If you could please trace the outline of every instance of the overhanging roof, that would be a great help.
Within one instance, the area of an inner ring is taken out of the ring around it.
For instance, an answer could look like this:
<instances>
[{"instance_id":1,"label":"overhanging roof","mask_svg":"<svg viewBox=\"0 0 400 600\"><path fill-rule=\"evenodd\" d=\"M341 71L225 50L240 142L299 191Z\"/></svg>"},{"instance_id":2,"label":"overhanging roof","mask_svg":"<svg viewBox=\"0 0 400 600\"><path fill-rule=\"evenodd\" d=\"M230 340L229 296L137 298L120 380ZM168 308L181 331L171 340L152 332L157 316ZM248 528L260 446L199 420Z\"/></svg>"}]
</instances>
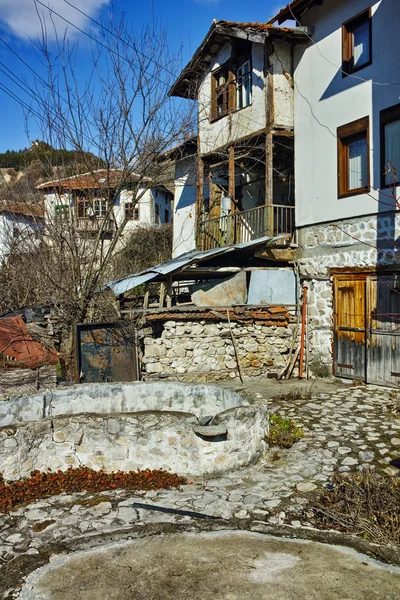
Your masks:
<instances>
[{"instance_id":1,"label":"overhanging roof","mask_svg":"<svg viewBox=\"0 0 400 600\"><path fill-rule=\"evenodd\" d=\"M287 238L287 234L274 237L265 236L256 240L206 251L191 251L164 263L141 272L115 281L109 282L105 287L112 290L116 296L118 296L150 281L163 280L168 276L183 270L193 264L201 263L206 260L220 255L227 254L236 250L244 250L270 243L278 242ZM189 279L192 277L189 269L187 273Z\"/></svg>"},{"instance_id":2,"label":"overhanging roof","mask_svg":"<svg viewBox=\"0 0 400 600\"><path fill-rule=\"evenodd\" d=\"M276 22L280 24L288 20L294 20L292 19L300 20L304 13L314 6L322 4L323 0L294 0L281 10L271 19L267 23L271 25Z\"/></svg>"},{"instance_id":3,"label":"overhanging roof","mask_svg":"<svg viewBox=\"0 0 400 600\"><path fill-rule=\"evenodd\" d=\"M300 41L305 40L304 32L291 28L276 27L269 23L247 22L234 22L223 20L214 20L209 30L201 44L194 54L191 60L181 73L169 92L169 96L175 96L193 99L197 99L199 77L209 66L213 58L225 44L233 38L248 40L254 42L262 43L269 37L282 38L293 41Z\"/></svg>"}]
</instances>

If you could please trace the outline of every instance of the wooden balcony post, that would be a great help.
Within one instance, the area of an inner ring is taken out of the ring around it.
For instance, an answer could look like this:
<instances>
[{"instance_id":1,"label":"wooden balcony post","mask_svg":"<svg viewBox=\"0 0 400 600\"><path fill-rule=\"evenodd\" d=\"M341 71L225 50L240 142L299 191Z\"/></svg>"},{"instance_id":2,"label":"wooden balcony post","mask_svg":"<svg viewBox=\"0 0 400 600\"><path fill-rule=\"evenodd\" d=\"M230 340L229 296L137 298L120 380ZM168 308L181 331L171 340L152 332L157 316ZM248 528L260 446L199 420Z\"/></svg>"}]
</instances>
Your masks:
<instances>
[{"instance_id":1,"label":"wooden balcony post","mask_svg":"<svg viewBox=\"0 0 400 600\"><path fill-rule=\"evenodd\" d=\"M197 166L197 196L196 200L195 221L196 241L196 245L198 249L203 249L203 237L200 230L200 224L203 214L203 205L204 197L203 199L204 179L204 161L199 155Z\"/></svg>"},{"instance_id":2,"label":"wooden balcony post","mask_svg":"<svg viewBox=\"0 0 400 600\"><path fill-rule=\"evenodd\" d=\"M265 202L266 206L265 225L265 234L273 236L274 234L274 222L273 199L273 134L271 130L266 133L265 144Z\"/></svg>"}]
</instances>

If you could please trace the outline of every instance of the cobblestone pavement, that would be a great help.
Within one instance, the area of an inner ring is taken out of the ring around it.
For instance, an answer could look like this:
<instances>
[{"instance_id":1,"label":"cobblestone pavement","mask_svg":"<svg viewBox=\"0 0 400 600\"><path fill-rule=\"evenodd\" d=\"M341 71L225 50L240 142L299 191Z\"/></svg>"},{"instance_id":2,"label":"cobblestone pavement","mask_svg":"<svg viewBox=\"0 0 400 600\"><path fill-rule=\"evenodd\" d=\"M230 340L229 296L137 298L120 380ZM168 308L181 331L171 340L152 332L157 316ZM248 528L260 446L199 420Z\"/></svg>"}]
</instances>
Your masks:
<instances>
[{"instance_id":1,"label":"cobblestone pavement","mask_svg":"<svg viewBox=\"0 0 400 600\"><path fill-rule=\"evenodd\" d=\"M66 540L128 530L135 524L175 522L191 522L191 516L158 511L158 507L182 511L191 511L225 519L253 519L275 525L288 524L296 528L312 525L300 517L302 507L308 503L307 494L325 485L335 469L346 473L368 466L392 476L399 476L399 470L389 465L391 459L400 457L400 421L386 407L390 403L389 390L382 388L348 386L307 399L293 399L282 397L269 402L270 414L278 413L294 418L304 429L306 436L289 450L271 450L265 458L255 465L219 478L194 481L178 490L165 490L145 492L113 491L96 495L85 493L47 498L0 517L1 562L6 566L21 554L37 556L48 546L53 547Z\"/></svg>"}]
</instances>

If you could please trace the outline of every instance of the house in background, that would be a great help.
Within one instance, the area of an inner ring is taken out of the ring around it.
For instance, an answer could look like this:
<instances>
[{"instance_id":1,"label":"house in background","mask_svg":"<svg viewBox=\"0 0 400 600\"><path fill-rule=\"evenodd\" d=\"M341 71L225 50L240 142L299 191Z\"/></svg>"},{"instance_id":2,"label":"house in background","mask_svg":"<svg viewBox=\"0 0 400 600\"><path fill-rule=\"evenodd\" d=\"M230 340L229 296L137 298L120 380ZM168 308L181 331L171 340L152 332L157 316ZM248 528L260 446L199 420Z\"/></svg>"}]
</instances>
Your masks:
<instances>
[{"instance_id":1,"label":"house in background","mask_svg":"<svg viewBox=\"0 0 400 600\"><path fill-rule=\"evenodd\" d=\"M397 387L400 383L400 237L399 193L400 171L400 79L397 66L400 47L398 31L400 21L398 0L294 0L270 21L281 24L293 19L313 32L306 43L295 47L294 97L296 225L298 229L298 262L303 280L309 284L309 311L314 371L320 365L337 376Z\"/></svg>"},{"instance_id":2,"label":"house in background","mask_svg":"<svg viewBox=\"0 0 400 600\"><path fill-rule=\"evenodd\" d=\"M37 236L43 230L44 224L44 212L43 205L39 203L35 203L4 201L0 200L0 263L5 260L10 253L15 252L24 252L31 251L37 243Z\"/></svg>"},{"instance_id":3,"label":"house in background","mask_svg":"<svg viewBox=\"0 0 400 600\"><path fill-rule=\"evenodd\" d=\"M205 250L256 240L266 235L288 234L289 239L294 231L294 178L293 49L296 44L306 43L307 37L301 29L283 28L265 24L214 21L204 40L171 89L170 95L198 101L198 132L196 161L187 157L178 162L183 172L177 172L177 185L181 188L180 199L175 192L175 249L183 247L177 237L182 235L182 224L191 214L191 221L185 225L184 250L198 249ZM196 172L196 185L192 185L194 168ZM190 170L192 182L186 182Z\"/></svg>"},{"instance_id":4,"label":"house in background","mask_svg":"<svg viewBox=\"0 0 400 600\"><path fill-rule=\"evenodd\" d=\"M119 226L126 221L123 235L126 236L139 226L152 226L164 224L171 221L172 213L172 194L164 186L156 185L152 188L150 179L132 174L127 181L122 181L123 172L117 169L109 171L101 169L96 171L62 179L45 182L37 186L36 190L43 191L46 222L50 222L59 217L69 217L74 219L74 223L77 233L83 236L96 234L102 228L104 235L112 235ZM109 211L109 198L112 198L113 206ZM136 203L135 198L139 198Z\"/></svg>"}]
</instances>

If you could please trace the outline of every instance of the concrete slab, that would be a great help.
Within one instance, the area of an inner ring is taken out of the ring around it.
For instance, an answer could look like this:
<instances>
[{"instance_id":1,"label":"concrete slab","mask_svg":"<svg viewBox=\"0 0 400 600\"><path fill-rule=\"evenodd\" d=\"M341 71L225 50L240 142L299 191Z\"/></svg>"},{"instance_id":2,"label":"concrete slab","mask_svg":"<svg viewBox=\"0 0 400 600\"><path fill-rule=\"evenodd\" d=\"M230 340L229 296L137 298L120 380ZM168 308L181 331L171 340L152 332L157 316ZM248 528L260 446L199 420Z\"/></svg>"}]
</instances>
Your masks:
<instances>
[{"instance_id":1,"label":"concrete slab","mask_svg":"<svg viewBox=\"0 0 400 600\"><path fill-rule=\"evenodd\" d=\"M153 536L122 543L114 543L99 549L76 553L59 558L28 576L19 596L20 600L110 600L183 600L192 599L211 600L334 600L400 600L400 568L384 565L346 548L330 546L313 542L297 541L245 532L221 532Z\"/></svg>"}]
</instances>

